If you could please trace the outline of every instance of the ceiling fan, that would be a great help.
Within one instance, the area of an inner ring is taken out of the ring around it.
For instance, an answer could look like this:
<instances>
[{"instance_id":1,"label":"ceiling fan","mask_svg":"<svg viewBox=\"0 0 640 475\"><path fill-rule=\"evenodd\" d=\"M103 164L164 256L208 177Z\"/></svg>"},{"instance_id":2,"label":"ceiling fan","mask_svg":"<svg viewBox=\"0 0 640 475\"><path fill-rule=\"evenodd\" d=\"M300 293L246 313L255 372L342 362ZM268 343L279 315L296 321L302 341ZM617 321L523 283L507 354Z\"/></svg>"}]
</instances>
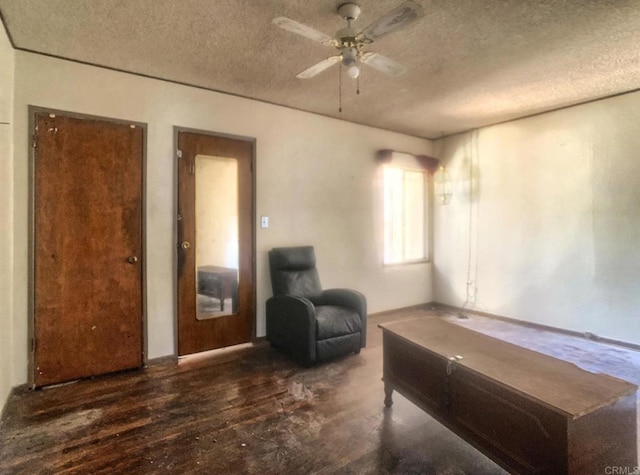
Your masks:
<instances>
[{"instance_id":1,"label":"ceiling fan","mask_svg":"<svg viewBox=\"0 0 640 475\"><path fill-rule=\"evenodd\" d=\"M347 23L347 27L341 29L332 37L313 28L285 17L278 17L271 20L275 25L283 29L302 36L325 45L335 47L340 54L329 57L297 74L298 78L305 79L313 77L335 64L340 63L346 67L348 76L355 79L360 75L359 63L365 64L387 75L394 77L400 76L407 71L406 67L389 58L378 53L363 51L363 47L369 45L381 37L394 32L423 17L424 13L423 8L412 1L408 0L391 10L362 30L353 27L352 22L356 21L360 14L361 10L358 4L351 2L343 3L337 8L337 12Z\"/></svg>"}]
</instances>

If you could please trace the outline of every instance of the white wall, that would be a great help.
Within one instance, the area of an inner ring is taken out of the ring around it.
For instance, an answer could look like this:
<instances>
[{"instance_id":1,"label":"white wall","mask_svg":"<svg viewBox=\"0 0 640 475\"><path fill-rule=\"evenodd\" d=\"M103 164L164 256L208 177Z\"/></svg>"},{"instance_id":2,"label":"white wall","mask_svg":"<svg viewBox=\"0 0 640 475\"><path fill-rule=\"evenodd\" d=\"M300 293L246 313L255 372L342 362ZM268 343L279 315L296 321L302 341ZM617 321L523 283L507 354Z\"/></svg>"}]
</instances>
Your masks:
<instances>
[{"instance_id":1,"label":"white wall","mask_svg":"<svg viewBox=\"0 0 640 475\"><path fill-rule=\"evenodd\" d=\"M430 155L432 145L429 141L226 95L139 77L18 51L16 55L14 214L14 336L15 346L14 385L27 381L27 342L28 130L28 105L32 105L148 123L147 158L147 293L149 358L173 354L175 221L174 199L175 187L172 126L179 126L257 138L257 214L270 216L270 228L257 230L257 335L265 335L264 303L271 294L266 257L267 250L275 246L305 244L315 245L323 287L346 286L361 290L366 294L371 313L431 301L430 264L383 268L382 263L380 183L374 159L375 150L389 148Z\"/></svg>"},{"instance_id":2,"label":"white wall","mask_svg":"<svg viewBox=\"0 0 640 475\"><path fill-rule=\"evenodd\" d=\"M640 92L621 96L491 127L441 140L436 143L436 156L444 159L455 183L455 193L450 206L436 207L434 215L435 242L434 277L434 299L460 307L466 301L466 284L470 270L470 294L475 302L471 307L491 313L640 344Z\"/></svg>"},{"instance_id":3,"label":"white wall","mask_svg":"<svg viewBox=\"0 0 640 475\"><path fill-rule=\"evenodd\" d=\"M13 98L14 76L14 53L3 27L0 25L0 412L10 392L13 383L12 372L13 348L12 334L13 317L12 300L13 265L12 250L13 235L12 231L13 215L12 183L13 168L12 164L13 152Z\"/></svg>"}]
</instances>

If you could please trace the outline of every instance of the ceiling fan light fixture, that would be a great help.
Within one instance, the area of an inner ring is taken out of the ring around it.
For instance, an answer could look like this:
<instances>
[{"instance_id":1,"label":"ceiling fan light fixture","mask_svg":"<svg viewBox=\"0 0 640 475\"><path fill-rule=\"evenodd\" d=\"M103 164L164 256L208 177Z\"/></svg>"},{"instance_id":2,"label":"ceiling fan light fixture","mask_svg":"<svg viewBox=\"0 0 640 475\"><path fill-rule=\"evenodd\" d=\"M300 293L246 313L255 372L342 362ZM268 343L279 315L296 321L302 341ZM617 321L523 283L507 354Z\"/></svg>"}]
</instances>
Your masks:
<instances>
[{"instance_id":1,"label":"ceiling fan light fixture","mask_svg":"<svg viewBox=\"0 0 640 475\"><path fill-rule=\"evenodd\" d=\"M354 64L347 68L347 74L350 78L355 79L359 77L360 71L359 67L355 64Z\"/></svg>"}]
</instances>

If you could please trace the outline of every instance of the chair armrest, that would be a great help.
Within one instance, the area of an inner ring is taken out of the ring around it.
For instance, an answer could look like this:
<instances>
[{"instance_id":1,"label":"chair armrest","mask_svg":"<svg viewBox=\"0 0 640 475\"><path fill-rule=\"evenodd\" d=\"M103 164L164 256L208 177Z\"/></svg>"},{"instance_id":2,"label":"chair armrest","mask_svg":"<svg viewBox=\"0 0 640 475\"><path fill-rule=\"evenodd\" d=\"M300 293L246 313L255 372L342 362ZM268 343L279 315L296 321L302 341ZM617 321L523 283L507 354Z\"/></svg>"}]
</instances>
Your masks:
<instances>
[{"instance_id":1,"label":"chair armrest","mask_svg":"<svg viewBox=\"0 0 640 475\"><path fill-rule=\"evenodd\" d=\"M275 296L268 299L266 303L266 324L267 338L274 346L289 350L291 354L307 364L314 362L316 358L316 334L315 311L314 305L308 299L294 296Z\"/></svg>"},{"instance_id":2,"label":"chair armrest","mask_svg":"<svg viewBox=\"0 0 640 475\"><path fill-rule=\"evenodd\" d=\"M333 305L346 307L355 311L362 316L366 316L366 299L364 295L356 290L348 289L329 289L322 292L321 296L313 299L313 303L316 305Z\"/></svg>"},{"instance_id":3,"label":"chair armrest","mask_svg":"<svg viewBox=\"0 0 640 475\"><path fill-rule=\"evenodd\" d=\"M315 305L334 305L348 308L356 312L360 315L362 328L361 337L361 346L363 349L366 345L367 308L365 296L358 291L351 289L328 289L323 291L321 296L312 300Z\"/></svg>"}]
</instances>

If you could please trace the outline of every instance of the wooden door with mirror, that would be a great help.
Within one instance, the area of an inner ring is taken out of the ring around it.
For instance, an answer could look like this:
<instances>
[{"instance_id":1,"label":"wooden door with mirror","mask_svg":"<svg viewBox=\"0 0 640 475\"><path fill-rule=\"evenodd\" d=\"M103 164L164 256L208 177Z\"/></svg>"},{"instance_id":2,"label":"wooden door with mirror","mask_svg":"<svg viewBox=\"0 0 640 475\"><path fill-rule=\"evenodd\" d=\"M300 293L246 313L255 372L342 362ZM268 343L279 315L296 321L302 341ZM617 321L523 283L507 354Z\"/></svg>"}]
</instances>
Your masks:
<instances>
[{"instance_id":1,"label":"wooden door with mirror","mask_svg":"<svg viewBox=\"0 0 640 475\"><path fill-rule=\"evenodd\" d=\"M254 140L233 138L177 129L178 163L178 355L184 355L249 342L253 336L255 316L254 241L254 178L253 174Z\"/></svg>"},{"instance_id":2,"label":"wooden door with mirror","mask_svg":"<svg viewBox=\"0 0 640 475\"><path fill-rule=\"evenodd\" d=\"M33 380L35 386L43 386L116 371L141 367L143 355L143 233L142 221L143 199L143 155L144 131L141 125L89 118L37 112L34 118L33 209L34 216L33 233Z\"/></svg>"}]
</instances>

